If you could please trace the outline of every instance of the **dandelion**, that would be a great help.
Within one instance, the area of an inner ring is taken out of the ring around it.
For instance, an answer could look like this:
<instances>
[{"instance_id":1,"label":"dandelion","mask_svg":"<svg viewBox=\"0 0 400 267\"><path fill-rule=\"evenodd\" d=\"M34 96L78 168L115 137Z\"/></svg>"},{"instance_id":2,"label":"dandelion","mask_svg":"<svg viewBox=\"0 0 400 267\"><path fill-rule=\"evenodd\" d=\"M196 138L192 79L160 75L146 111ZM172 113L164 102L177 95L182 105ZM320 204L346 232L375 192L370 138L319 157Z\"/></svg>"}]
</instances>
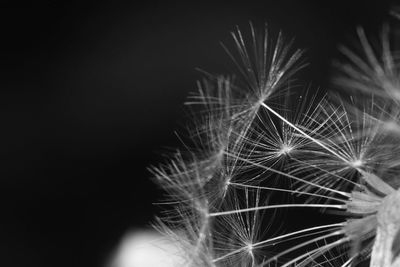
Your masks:
<instances>
[{"instance_id":1,"label":"dandelion","mask_svg":"<svg viewBox=\"0 0 400 267\"><path fill-rule=\"evenodd\" d=\"M166 163L151 169L157 181L168 194L164 203L168 207L158 220L158 229L179 243L183 266L247 266L251 267L274 266L355 266L368 260L373 267L400 266L400 181L398 177L400 173L400 99L399 66L389 47L388 27L383 29L381 51L375 51L369 43L363 31L359 29L358 33L366 59L345 48L341 49L351 62L340 65L342 75L335 82L342 88L363 93L356 98L352 95L337 97L329 96L317 97L293 85L297 71L306 65L301 62L302 51L284 45L283 35L279 32L274 43L267 26L261 35L250 25L250 42L246 43L244 34L238 28L232 35L237 48L237 56L225 47L237 67L238 77L208 75L198 86L198 93L188 99L187 104L201 109L196 114L200 116L190 128L186 151L176 152ZM283 218L305 215L313 216L318 213L326 217L319 224L287 224Z\"/></svg>"}]
</instances>

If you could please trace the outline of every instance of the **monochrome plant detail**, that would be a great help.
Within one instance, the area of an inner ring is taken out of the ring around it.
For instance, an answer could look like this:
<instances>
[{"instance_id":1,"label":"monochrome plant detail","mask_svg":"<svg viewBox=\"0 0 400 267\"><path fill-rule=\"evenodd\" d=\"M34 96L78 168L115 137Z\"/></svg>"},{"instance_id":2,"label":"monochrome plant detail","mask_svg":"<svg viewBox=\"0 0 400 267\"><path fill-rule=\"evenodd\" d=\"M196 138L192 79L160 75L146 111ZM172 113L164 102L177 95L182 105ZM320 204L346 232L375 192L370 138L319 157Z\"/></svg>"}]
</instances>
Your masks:
<instances>
[{"instance_id":1,"label":"monochrome plant detail","mask_svg":"<svg viewBox=\"0 0 400 267\"><path fill-rule=\"evenodd\" d=\"M156 180L167 193L168 207L158 220L158 229L181 244L182 266L353 266L370 261L370 266L377 267L400 266L400 67L396 53L391 47L389 26L383 26L379 47L373 47L361 27L357 31L362 50L354 51L345 47L340 48L348 62L338 64L339 74L333 79L341 94L321 96L301 87L295 79L298 71L305 67L301 50L292 50L293 42L286 42L282 34L272 35L266 26L263 32L257 32L251 24L248 36L238 29L232 35L237 51L226 49L237 68L236 75L228 76L208 75L198 85L198 93L188 99L187 104L195 109L195 121L189 129L189 136L185 151L176 152L166 163L151 169ZM324 220L304 221L304 216L315 216ZM293 220L299 218L299 225Z\"/></svg>"}]
</instances>

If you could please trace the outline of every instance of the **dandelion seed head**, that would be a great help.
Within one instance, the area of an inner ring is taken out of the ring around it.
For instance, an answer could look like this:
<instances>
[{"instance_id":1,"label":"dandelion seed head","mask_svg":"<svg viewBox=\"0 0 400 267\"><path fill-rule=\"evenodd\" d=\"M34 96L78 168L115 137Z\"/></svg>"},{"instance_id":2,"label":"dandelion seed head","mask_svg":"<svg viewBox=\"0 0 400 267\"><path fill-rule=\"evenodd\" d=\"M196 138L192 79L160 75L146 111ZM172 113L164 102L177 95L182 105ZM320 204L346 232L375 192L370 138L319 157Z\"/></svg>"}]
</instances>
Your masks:
<instances>
[{"instance_id":1,"label":"dandelion seed head","mask_svg":"<svg viewBox=\"0 0 400 267\"><path fill-rule=\"evenodd\" d=\"M224 187L226 191L227 189L231 184L230 179L227 179L225 182L225 186Z\"/></svg>"},{"instance_id":2,"label":"dandelion seed head","mask_svg":"<svg viewBox=\"0 0 400 267\"><path fill-rule=\"evenodd\" d=\"M364 164L363 160L359 159L356 159L356 160L349 162L350 166L351 166L356 169L362 167Z\"/></svg>"},{"instance_id":3,"label":"dandelion seed head","mask_svg":"<svg viewBox=\"0 0 400 267\"><path fill-rule=\"evenodd\" d=\"M355 266L362 260L372 256L373 260L391 257L386 250L379 252L379 245L391 239L380 240L389 225L398 225L400 205L399 189L400 153L400 114L399 81L400 65L391 54L384 31L381 56L371 47L362 30L358 32L366 59L346 48L341 49L352 62L342 65L343 77L336 80L341 87L363 92L363 97L324 97L319 101L305 94L300 95L293 104L288 100L294 87L286 86L300 67L298 61L302 53L297 49L291 54L280 33L273 42L267 29L260 34L250 25L250 42L246 42L246 35L237 29L232 35L237 48L238 57L228 52L238 69L239 79L208 75L207 80L199 86L199 94L191 98L190 104L200 104L204 109L199 113L203 116L189 134L195 149L187 146L189 155L179 154L167 164L154 170L155 176L167 191L174 208L166 214L161 224L168 235L176 236L176 229L184 236L180 238L190 267L257 266L336 266L333 262L340 259L342 266ZM342 215L337 223L315 225L277 234L274 229L279 212L288 209L317 209L321 214L338 213Z\"/></svg>"},{"instance_id":4,"label":"dandelion seed head","mask_svg":"<svg viewBox=\"0 0 400 267\"><path fill-rule=\"evenodd\" d=\"M254 250L253 244L249 243L251 244L247 244L246 249L249 254L253 255L253 248Z\"/></svg>"},{"instance_id":5,"label":"dandelion seed head","mask_svg":"<svg viewBox=\"0 0 400 267\"><path fill-rule=\"evenodd\" d=\"M281 148L278 153L280 155L289 155L292 150L294 149L293 147L287 144L282 144Z\"/></svg>"}]
</instances>

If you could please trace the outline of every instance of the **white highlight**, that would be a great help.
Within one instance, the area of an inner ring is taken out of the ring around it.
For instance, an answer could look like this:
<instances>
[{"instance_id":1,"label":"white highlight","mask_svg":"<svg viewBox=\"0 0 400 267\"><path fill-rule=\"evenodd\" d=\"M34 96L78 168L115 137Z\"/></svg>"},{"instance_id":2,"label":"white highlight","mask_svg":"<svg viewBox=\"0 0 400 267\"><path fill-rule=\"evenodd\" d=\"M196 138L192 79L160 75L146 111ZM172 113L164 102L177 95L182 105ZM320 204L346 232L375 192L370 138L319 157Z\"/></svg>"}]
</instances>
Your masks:
<instances>
[{"instance_id":1,"label":"white highlight","mask_svg":"<svg viewBox=\"0 0 400 267\"><path fill-rule=\"evenodd\" d=\"M162 236L154 231L142 231L128 234L124 237L109 267L171 267L180 266L182 263L182 252L176 243Z\"/></svg>"},{"instance_id":2,"label":"white highlight","mask_svg":"<svg viewBox=\"0 0 400 267\"><path fill-rule=\"evenodd\" d=\"M354 168L359 168L363 166L364 164L364 162L360 159L356 159L358 160L355 160L351 162L350 161L350 166L352 166Z\"/></svg>"},{"instance_id":3,"label":"white highlight","mask_svg":"<svg viewBox=\"0 0 400 267\"><path fill-rule=\"evenodd\" d=\"M286 144L282 144L281 149L279 151L279 155L288 155L293 149L294 148Z\"/></svg>"}]
</instances>

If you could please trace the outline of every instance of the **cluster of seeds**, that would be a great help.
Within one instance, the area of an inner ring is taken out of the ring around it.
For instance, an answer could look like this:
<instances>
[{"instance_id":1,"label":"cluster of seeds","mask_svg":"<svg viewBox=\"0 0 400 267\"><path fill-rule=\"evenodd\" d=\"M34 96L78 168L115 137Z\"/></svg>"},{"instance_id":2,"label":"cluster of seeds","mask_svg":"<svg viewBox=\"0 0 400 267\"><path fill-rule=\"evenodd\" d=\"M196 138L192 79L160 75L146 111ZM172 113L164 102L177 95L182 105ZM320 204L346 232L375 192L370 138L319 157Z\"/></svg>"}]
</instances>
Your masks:
<instances>
[{"instance_id":1,"label":"cluster of seeds","mask_svg":"<svg viewBox=\"0 0 400 267\"><path fill-rule=\"evenodd\" d=\"M248 40L238 28L232 35L237 49L233 52L227 50L237 67L237 76L208 76L198 84L198 93L190 98L187 104L196 107L197 116L190 130L186 150L177 152L165 163L151 169L157 181L167 193L168 208L160 215L158 227L166 234L179 242L182 253L182 266L247 266L251 267L274 266L354 266L367 263L374 267L400 266L400 134L400 66L395 52L390 47L389 26L383 28L379 47L372 47L363 30L359 29L358 34L362 50L355 52L347 48L340 48L348 60L340 65L340 72L334 83L345 92L341 96L314 94L298 85L295 80L296 73L305 66L301 50L293 50L291 42L286 42L281 34L271 36L266 26L264 32L258 32L251 26Z\"/></svg>"}]
</instances>

